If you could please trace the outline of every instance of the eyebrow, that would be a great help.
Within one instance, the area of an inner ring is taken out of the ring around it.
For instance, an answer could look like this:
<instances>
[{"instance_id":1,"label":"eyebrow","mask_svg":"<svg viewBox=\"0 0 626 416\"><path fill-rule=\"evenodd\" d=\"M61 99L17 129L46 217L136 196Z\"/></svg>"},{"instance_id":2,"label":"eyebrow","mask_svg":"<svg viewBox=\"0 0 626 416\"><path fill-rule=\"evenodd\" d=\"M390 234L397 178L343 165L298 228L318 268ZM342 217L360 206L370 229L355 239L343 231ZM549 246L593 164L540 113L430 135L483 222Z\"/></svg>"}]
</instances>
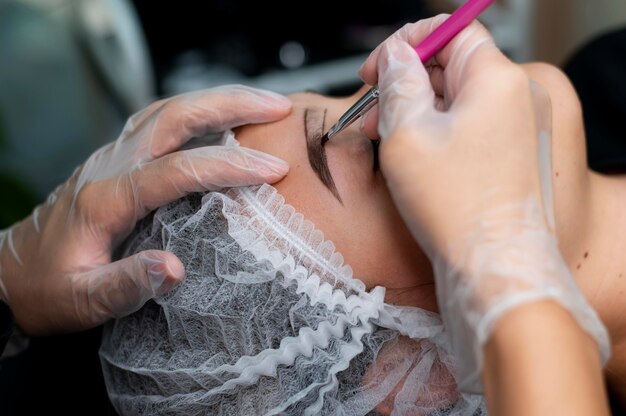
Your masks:
<instances>
[{"instance_id":1,"label":"eyebrow","mask_svg":"<svg viewBox=\"0 0 626 416\"><path fill-rule=\"evenodd\" d=\"M322 138L327 110L314 107L312 108L306 108L304 112L304 130L306 141L308 159L311 167L321 181L330 191L340 203L343 203L335 184L332 176L328 167L326 151L321 139Z\"/></svg>"}]
</instances>

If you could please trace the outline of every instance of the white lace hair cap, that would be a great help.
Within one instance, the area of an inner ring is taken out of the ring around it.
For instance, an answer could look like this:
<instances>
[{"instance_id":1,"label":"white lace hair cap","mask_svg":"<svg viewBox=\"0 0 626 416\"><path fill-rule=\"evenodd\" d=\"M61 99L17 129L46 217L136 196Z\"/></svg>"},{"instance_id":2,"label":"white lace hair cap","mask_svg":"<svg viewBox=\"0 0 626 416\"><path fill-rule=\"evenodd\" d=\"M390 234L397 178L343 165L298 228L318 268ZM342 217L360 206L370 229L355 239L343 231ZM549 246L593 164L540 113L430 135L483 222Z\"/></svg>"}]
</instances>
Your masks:
<instances>
[{"instance_id":1,"label":"white lace hair cap","mask_svg":"<svg viewBox=\"0 0 626 416\"><path fill-rule=\"evenodd\" d=\"M147 249L166 249L176 254L186 267L186 279L176 290L145 305L142 309L105 327L100 354L109 397L119 414L244 415L355 415L378 414L405 415L486 415L483 397L459 394L454 376L454 364L439 315L417 308L386 305L383 286L367 291L363 282L352 277L352 271L330 241L298 212L269 184L189 196L159 209L137 226L121 253L122 257Z\"/></svg>"}]
</instances>

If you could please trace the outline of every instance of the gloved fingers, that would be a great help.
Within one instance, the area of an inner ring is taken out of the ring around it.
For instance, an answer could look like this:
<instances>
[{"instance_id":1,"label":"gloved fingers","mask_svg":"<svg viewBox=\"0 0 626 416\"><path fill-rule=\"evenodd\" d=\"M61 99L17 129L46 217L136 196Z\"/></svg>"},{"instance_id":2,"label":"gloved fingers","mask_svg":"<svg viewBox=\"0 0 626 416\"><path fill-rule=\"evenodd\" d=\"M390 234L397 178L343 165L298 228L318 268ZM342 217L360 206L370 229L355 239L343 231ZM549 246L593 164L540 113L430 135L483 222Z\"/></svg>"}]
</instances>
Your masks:
<instances>
[{"instance_id":1,"label":"gloved fingers","mask_svg":"<svg viewBox=\"0 0 626 416\"><path fill-rule=\"evenodd\" d=\"M163 106L164 106L166 102L174 98L169 98L156 101L151 103L145 108L140 110L128 118L127 122L126 122L118 141L124 140L128 137L132 135L145 121Z\"/></svg>"},{"instance_id":2,"label":"gloved fingers","mask_svg":"<svg viewBox=\"0 0 626 416\"><path fill-rule=\"evenodd\" d=\"M444 80L443 88L448 104L452 103L460 93L461 88L471 86L471 79L482 74L484 79L489 79L506 66L511 66L511 62L497 47L489 31L477 21L473 23L460 33L436 56L438 64L443 68Z\"/></svg>"},{"instance_id":3,"label":"gloved fingers","mask_svg":"<svg viewBox=\"0 0 626 416\"><path fill-rule=\"evenodd\" d=\"M540 84L531 79L529 82L535 111L535 115L538 132L538 134L545 132L549 134L552 132L552 100L550 95L546 89Z\"/></svg>"},{"instance_id":4,"label":"gloved fingers","mask_svg":"<svg viewBox=\"0 0 626 416\"><path fill-rule=\"evenodd\" d=\"M139 168L121 176L90 184L80 191L78 200L85 204L89 204L90 221L104 227L112 235L123 233L133 226L137 220L158 207L180 198L191 192L199 192L227 187L242 186L266 183L273 183L281 179L289 170L288 164L282 160L268 154L242 147L209 146L174 153L143 165Z\"/></svg>"},{"instance_id":5,"label":"gloved fingers","mask_svg":"<svg viewBox=\"0 0 626 416\"><path fill-rule=\"evenodd\" d=\"M79 320L84 328L96 326L112 318L118 318L134 312L141 308L149 299L165 294L182 282L185 274L183 265L173 253L155 250L148 250L92 270L72 277L74 303Z\"/></svg>"},{"instance_id":6,"label":"gloved fingers","mask_svg":"<svg viewBox=\"0 0 626 416\"><path fill-rule=\"evenodd\" d=\"M468 58L464 65L464 70L450 75L446 82L446 90L448 94L445 99L450 102L450 112L455 112L459 118L474 117L478 114L491 114L501 109L500 105L510 105L510 97L515 95L519 98L516 104L519 112L532 110L533 104L531 90L528 77L521 67L513 63L496 48L486 48L478 47ZM454 81L451 77L456 77L458 81Z\"/></svg>"},{"instance_id":7,"label":"gloved fingers","mask_svg":"<svg viewBox=\"0 0 626 416\"><path fill-rule=\"evenodd\" d=\"M439 65L446 70L457 61L463 62L467 60L467 56L472 54L473 50L485 44L497 50L495 43L491 34L478 20L475 20L451 40L449 44L440 51L436 56L436 60Z\"/></svg>"},{"instance_id":8,"label":"gloved fingers","mask_svg":"<svg viewBox=\"0 0 626 416\"><path fill-rule=\"evenodd\" d=\"M367 112L367 113L362 116L360 128L361 132L365 135L372 140L380 140L380 136L378 132L378 128L379 110L378 103Z\"/></svg>"},{"instance_id":9,"label":"gloved fingers","mask_svg":"<svg viewBox=\"0 0 626 416\"><path fill-rule=\"evenodd\" d=\"M145 120L146 128L138 131L139 139L149 141L149 150L150 154L147 159L155 159L174 151L194 137L200 137L210 133L221 132L241 125L262 123L280 120L289 114L291 107L291 102L285 97L272 92L239 85L234 85L215 88L174 97L163 104L161 108L153 114L150 120Z\"/></svg>"},{"instance_id":10,"label":"gloved fingers","mask_svg":"<svg viewBox=\"0 0 626 416\"><path fill-rule=\"evenodd\" d=\"M128 176L135 193L134 197L136 206L143 208L137 213L141 216L158 207L180 198L189 193L220 189L226 187L246 186L267 183L273 183L283 178L288 171L289 167L287 163L280 159L268 154L255 150L242 147L232 147L213 146L193 149L182 152L177 152L150 163Z\"/></svg>"},{"instance_id":11,"label":"gloved fingers","mask_svg":"<svg viewBox=\"0 0 626 416\"><path fill-rule=\"evenodd\" d=\"M401 40L409 44L410 46L415 47L447 19L450 14L441 14L432 18L424 19L414 23L409 23L405 25L376 47L360 68L359 73L364 82L371 85L375 85L378 81L377 65L378 57L384 44L391 40Z\"/></svg>"},{"instance_id":12,"label":"gloved fingers","mask_svg":"<svg viewBox=\"0 0 626 416\"><path fill-rule=\"evenodd\" d=\"M429 75L432 88L436 95L436 97L441 99L445 94L445 81L444 70L442 66L437 63L433 61L426 65L426 69Z\"/></svg>"},{"instance_id":13,"label":"gloved fingers","mask_svg":"<svg viewBox=\"0 0 626 416\"><path fill-rule=\"evenodd\" d=\"M464 85L465 77L487 68L488 64L480 59L471 59L477 52L481 57L487 57L489 62L494 55L505 58L496 47L492 37L486 28L476 20L460 33L428 63L428 67L433 67L431 74L431 82L438 97L445 96L447 101L444 106L439 99L437 107L442 109L449 107L459 93L459 89ZM376 63L384 45L389 42L396 40L401 40L414 47L431 33L447 19L449 15L440 15L433 18L406 25L376 48L368 58L359 72L365 82L373 85L377 82L378 76Z\"/></svg>"},{"instance_id":14,"label":"gloved fingers","mask_svg":"<svg viewBox=\"0 0 626 416\"><path fill-rule=\"evenodd\" d=\"M415 129L432 122L434 117L440 115L435 108L435 94L430 82L429 75L420 60L410 46L403 41L392 39L385 43L381 49L378 60L379 87L381 92L379 100L379 111L380 115L378 132L384 140L388 139L398 130L406 128Z\"/></svg>"},{"instance_id":15,"label":"gloved fingers","mask_svg":"<svg viewBox=\"0 0 626 416\"><path fill-rule=\"evenodd\" d=\"M444 97L444 74L443 69L439 64L426 65L426 69L429 75L431 85L435 94L434 107L439 111L445 111L447 107ZM380 135L378 130L379 116L379 109L378 105L374 105L362 118L360 124L360 128L362 133L372 140L380 140Z\"/></svg>"},{"instance_id":16,"label":"gloved fingers","mask_svg":"<svg viewBox=\"0 0 626 416\"><path fill-rule=\"evenodd\" d=\"M545 215L545 219L550 231L555 233L556 227L554 211L552 169L552 101L548 91L539 84L534 81L530 80L530 86L535 113L535 117L537 132L537 136L539 143L539 164L541 185L542 199Z\"/></svg>"}]
</instances>

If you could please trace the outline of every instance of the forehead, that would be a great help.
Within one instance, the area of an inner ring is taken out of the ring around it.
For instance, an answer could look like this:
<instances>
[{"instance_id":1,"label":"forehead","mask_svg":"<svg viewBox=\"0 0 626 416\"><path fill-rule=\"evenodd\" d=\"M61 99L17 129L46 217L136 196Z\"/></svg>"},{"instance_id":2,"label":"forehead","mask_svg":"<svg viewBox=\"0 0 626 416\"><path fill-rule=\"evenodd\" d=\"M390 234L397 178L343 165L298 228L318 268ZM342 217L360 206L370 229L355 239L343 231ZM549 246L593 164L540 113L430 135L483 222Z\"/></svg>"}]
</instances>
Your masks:
<instances>
[{"instance_id":1,"label":"forehead","mask_svg":"<svg viewBox=\"0 0 626 416\"><path fill-rule=\"evenodd\" d=\"M299 107L304 107L312 105L321 106L328 106L329 110L335 108L339 109L353 104L359 96L358 91L357 93L347 97L329 97L316 92L308 91L310 92L300 92L288 95L287 97L291 100L294 106Z\"/></svg>"},{"instance_id":2,"label":"forehead","mask_svg":"<svg viewBox=\"0 0 626 416\"><path fill-rule=\"evenodd\" d=\"M322 105L320 104L331 102L333 99L319 94L314 92L298 92L287 96L292 102L294 107L301 108L307 107L313 105Z\"/></svg>"},{"instance_id":3,"label":"forehead","mask_svg":"<svg viewBox=\"0 0 626 416\"><path fill-rule=\"evenodd\" d=\"M292 112L286 117L280 120L267 123L246 125L235 129L235 136L242 146L265 152L286 160L292 168L296 165L304 162L303 157L306 153L304 137L304 109L313 105L320 105L324 97L315 94L303 93L289 95L289 98L293 104Z\"/></svg>"},{"instance_id":4,"label":"forehead","mask_svg":"<svg viewBox=\"0 0 626 416\"><path fill-rule=\"evenodd\" d=\"M288 161L293 168L295 164L306 163L306 149L304 133L304 113L307 108L320 108L326 111L325 123L324 128L328 129L354 101L358 97L359 93L349 97L341 98L329 97L313 92L300 92L288 95L293 104L292 112L284 119L270 123L244 126L236 129L236 137L244 147L248 147L275 155Z\"/></svg>"}]
</instances>

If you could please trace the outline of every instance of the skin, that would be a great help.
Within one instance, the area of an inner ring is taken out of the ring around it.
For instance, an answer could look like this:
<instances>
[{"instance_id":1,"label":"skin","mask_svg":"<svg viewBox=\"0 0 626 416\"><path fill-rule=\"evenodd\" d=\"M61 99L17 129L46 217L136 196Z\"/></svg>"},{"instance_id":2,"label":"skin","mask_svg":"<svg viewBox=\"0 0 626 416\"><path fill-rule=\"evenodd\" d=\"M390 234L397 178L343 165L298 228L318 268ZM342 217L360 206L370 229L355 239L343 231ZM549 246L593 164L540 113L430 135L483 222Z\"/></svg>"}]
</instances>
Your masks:
<instances>
[{"instance_id":1,"label":"skin","mask_svg":"<svg viewBox=\"0 0 626 416\"><path fill-rule=\"evenodd\" d=\"M626 229L626 216L623 208L626 203L626 178L622 175L604 175L588 170L582 108L576 92L565 75L555 68L544 64L533 64L525 67L529 76L547 88L552 98L553 108L553 176L557 230L561 251L577 283L608 329L611 339L612 355L603 372L609 389L622 407L626 409L626 326L623 319L623 308L626 290L626 263L623 253L623 242L616 230Z\"/></svg>"},{"instance_id":2,"label":"skin","mask_svg":"<svg viewBox=\"0 0 626 416\"><path fill-rule=\"evenodd\" d=\"M374 172L373 149L369 139L360 133L357 125L352 126L325 145L329 169L341 199L337 199L329 188L324 185L313 170L309 161L304 131L304 111L308 108L321 108L327 111L325 131L329 128L356 98L332 99L311 93L300 93L289 96L294 105L291 115L280 122L262 125L246 126L235 132L241 145L266 152L279 157L289 162L290 172L284 179L274 185L290 204L323 231L326 239L331 240L353 270L355 277L363 281L368 288L380 285L386 286L388 290L387 300L394 303L418 306L435 311L436 307L433 278L429 262L407 229L394 206L380 171Z\"/></svg>"},{"instance_id":3,"label":"skin","mask_svg":"<svg viewBox=\"0 0 626 416\"><path fill-rule=\"evenodd\" d=\"M310 93L295 94L289 97L293 103L292 115L279 122L257 126L246 126L235 133L242 145L275 155L288 161L291 167L290 173L275 186L288 202L324 232L326 238L332 241L354 271L354 276L362 280L368 288L378 285L387 287L387 302L437 311L432 270L429 262L405 226L392 202L381 173L372 171L373 151L368 139L354 125L326 144L328 164L342 202L322 183L309 164L304 134L303 113L307 107L320 107L327 110L325 130L362 94L363 90L348 98L333 99ZM626 179L622 176L607 176L590 171L587 166L584 129L580 102L568 79L556 68L543 64L523 65L529 77L544 87L550 93L553 109L552 159L557 233L563 255L577 283L608 329L611 336L613 355L604 372L609 388L618 398L626 396L626 326L622 322L623 303L626 296L626 260L623 254L623 246L615 230L626 229Z\"/></svg>"},{"instance_id":4,"label":"skin","mask_svg":"<svg viewBox=\"0 0 626 416\"><path fill-rule=\"evenodd\" d=\"M555 302L543 301L524 305L506 314L497 322L496 327L485 347L483 380L490 415L522 416L535 415L601 416L610 414L607 397L602 378L602 369L594 340L586 334L568 312Z\"/></svg>"}]
</instances>

